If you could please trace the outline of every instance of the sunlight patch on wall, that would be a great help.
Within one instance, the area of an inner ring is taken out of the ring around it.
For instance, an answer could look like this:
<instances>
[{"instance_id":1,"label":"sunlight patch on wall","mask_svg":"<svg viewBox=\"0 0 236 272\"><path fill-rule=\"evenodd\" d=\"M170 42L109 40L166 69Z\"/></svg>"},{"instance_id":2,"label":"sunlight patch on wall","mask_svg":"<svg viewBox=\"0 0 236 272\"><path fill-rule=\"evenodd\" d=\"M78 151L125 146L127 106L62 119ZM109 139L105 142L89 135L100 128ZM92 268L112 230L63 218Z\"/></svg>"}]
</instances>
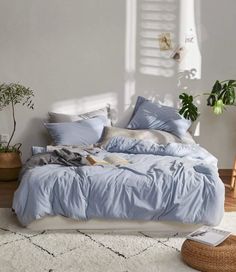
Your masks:
<instances>
[{"instance_id":1,"label":"sunlight patch on wall","mask_svg":"<svg viewBox=\"0 0 236 272\"><path fill-rule=\"evenodd\" d=\"M196 121L198 122L196 123L193 135L196 137L200 136L200 121Z\"/></svg>"},{"instance_id":2,"label":"sunlight patch on wall","mask_svg":"<svg viewBox=\"0 0 236 272\"><path fill-rule=\"evenodd\" d=\"M78 98L73 99L60 101L56 102L52 105L50 110L54 112L60 113L71 114L78 114L87 112L99 109L104 107L108 105L110 105L112 109L116 110L117 108L117 94L115 93L105 93L103 94L95 95L91 96L87 96L77 99Z\"/></svg>"},{"instance_id":3,"label":"sunlight patch on wall","mask_svg":"<svg viewBox=\"0 0 236 272\"><path fill-rule=\"evenodd\" d=\"M193 124L191 129L192 133L193 136L198 137L200 136L201 122L199 121L199 117ZM201 99L199 98L197 98L196 103L198 108L200 108L201 104Z\"/></svg>"},{"instance_id":4,"label":"sunlight patch on wall","mask_svg":"<svg viewBox=\"0 0 236 272\"><path fill-rule=\"evenodd\" d=\"M165 94L163 100L164 101L159 101L160 104L167 106L174 107L176 106L174 102L175 100L173 95L171 94Z\"/></svg>"},{"instance_id":5,"label":"sunlight patch on wall","mask_svg":"<svg viewBox=\"0 0 236 272\"><path fill-rule=\"evenodd\" d=\"M132 97L135 93L135 85L136 87L135 81L136 59L136 21L137 5L136 0L126 0L126 29L125 50L125 84L124 89L125 87L124 94L124 110L126 110L130 105L132 101L131 100Z\"/></svg>"},{"instance_id":6,"label":"sunlight patch on wall","mask_svg":"<svg viewBox=\"0 0 236 272\"><path fill-rule=\"evenodd\" d=\"M199 7L199 1L191 0L181 0L180 9L180 30L179 37L180 45L182 45L186 48L186 53L183 59L179 65L179 72L195 69L196 71L194 78L197 79L201 79L201 62L202 62L199 42L200 38L200 32L197 33L197 24L199 13L198 11Z\"/></svg>"},{"instance_id":7,"label":"sunlight patch on wall","mask_svg":"<svg viewBox=\"0 0 236 272\"><path fill-rule=\"evenodd\" d=\"M177 7L176 0L140 0L140 6L139 13L140 23L139 38L140 36L139 45L139 70L141 74L157 76L166 77L166 78L174 76L174 66L175 64L174 60L170 58L171 52L170 50L165 51L161 51L158 39L161 34L166 32L170 33L171 39L174 47L176 43L176 33L177 19L175 14Z\"/></svg>"}]
</instances>

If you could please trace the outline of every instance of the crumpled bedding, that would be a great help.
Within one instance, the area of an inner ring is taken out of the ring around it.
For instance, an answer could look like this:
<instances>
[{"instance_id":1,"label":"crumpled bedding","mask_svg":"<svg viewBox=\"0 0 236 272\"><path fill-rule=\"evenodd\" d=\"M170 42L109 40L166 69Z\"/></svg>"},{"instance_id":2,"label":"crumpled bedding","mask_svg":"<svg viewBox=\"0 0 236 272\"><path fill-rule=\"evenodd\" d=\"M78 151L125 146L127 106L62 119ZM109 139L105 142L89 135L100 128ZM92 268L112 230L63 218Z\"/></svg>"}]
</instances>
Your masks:
<instances>
[{"instance_id":1,"label":"crumpled bedding","mask_svg":"<svg viewBox=\"0 0 236 272\"><path fill-rule=\"evenodd\" d=\"M133 154L150 154L164 156L170 156L183 157L191 159L199 159L212 164L217 167L217 159L205 149L196 144L169 143L165 145L156 143L151 141L144 140L132 139L125 137L118 136L111 139L105 147L105 150L109 152L113 152Z\"/></svg>"},{"instance_id":2,"label":"crumpled bedding","mask_svg":"<svg viewBox=\"0 0 236 272\"><path fill-rule=\"evenodd\" d=\"M224 213L224 186L218 175L217 160L209 152L197 145L175 144L159 145L152 142L121 137L115 137L106 145L105 150L96 151L101 158L109 154L114 153L128 160L130 164L117 166L112 165L94 166L67 166L58 164L30 165L23 173L20 185L14 196L13 207L21 224L26 226L36 219L49 215L61 215L76 219L87 220L93 218L108 219L151 220L174 221L186 223L200 223L210 225L218 225Z\"/></svg>"},{"instance_id":3,"label":"crumpled bedding","mask_svg":"<svg viewBox=\"0 0 236 272\"><path fill-rule=\"evenodd\" d=\"M24 171L25 171L36 166L41 166L49 164L57 164L65 166L79 166L83 165L82 160L82 155L76 152L73 152L65 148L63 148L59 150L54 150L51 152L46 152L37 154L33 156L28 160L24 166Z\"/></svg>"}]
</instances>

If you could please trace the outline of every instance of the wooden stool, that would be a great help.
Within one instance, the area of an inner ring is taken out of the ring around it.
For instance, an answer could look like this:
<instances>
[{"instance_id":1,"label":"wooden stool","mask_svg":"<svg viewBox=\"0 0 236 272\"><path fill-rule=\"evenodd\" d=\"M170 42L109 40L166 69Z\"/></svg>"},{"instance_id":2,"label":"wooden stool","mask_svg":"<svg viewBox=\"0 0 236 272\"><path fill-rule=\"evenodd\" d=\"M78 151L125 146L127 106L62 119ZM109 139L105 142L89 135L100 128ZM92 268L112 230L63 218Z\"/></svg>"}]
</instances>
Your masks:
<instances>
[{"instance_id":1,"label":"wooden stool","mask_svg":"<svg viewBox=\"0 0 236 272\"><path fill-rule=\"evenodd\" d=\"M200 271L205 272L236 272L236 236L230 235L226 240L219 245L215 247L209 246L195 241L189 240L185 240L182 246L181 250L181 254L184 261L190 266Z\"/></svg>"}]
</instances>

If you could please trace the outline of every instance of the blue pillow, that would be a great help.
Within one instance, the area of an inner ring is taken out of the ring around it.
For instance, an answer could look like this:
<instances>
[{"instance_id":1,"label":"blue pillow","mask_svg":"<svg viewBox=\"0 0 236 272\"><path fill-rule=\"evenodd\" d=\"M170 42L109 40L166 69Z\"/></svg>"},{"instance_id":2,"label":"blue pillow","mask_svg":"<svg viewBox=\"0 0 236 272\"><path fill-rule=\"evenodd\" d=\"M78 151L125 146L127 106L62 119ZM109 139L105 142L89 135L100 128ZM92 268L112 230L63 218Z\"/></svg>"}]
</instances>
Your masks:
<instances>
[{"instance_id":1,"label":"blue pillow","mask_svg":"<svg viewBox=\"0 0 236 272\"><path fill-rule=\"evenodd\" d=\"M107 122L107 118L104 116L98 116L93 118L74 122L56 123L46 123L44 124L48 131L53 141L57 145L80 145L85 146L97 143L101 137L103 130L104 126Z\"/></svg>"},{"instance_id":2,"label":"blue pillow","mask_svg":"<svg viewBox=\"0 0 236 272\"><path fill-rule=\"evenodd\" d=\"M138 96L137 99L134 110L132 116L133 117L137 111L139 107L142 103L146 101L151 101L141 96Z\"/></svg>"},{"instance_id":3,"label":"blue pillow","mask_svg":"<svg viewBox=\"0 0 236 272\"><path fill-rule=\"evenodd\" d=\"M46 147L38 146L32 146L31 149L32 155L40 154L46 152Z\"/></svg>"},{"instance_id":4,"label":"blue pillow","mask_svg":"<svg viewBox=\"0 0 236 272\"><path fill-rule=\"evenodd\" d=\"M154 103L142 97L138 97L133 116L130 121L127 128L132 129L156 129L166 131L171 133L181 138L183 136L184 136L191 125L191 121L183 118L178 112L176 108L171 107L162 105L158 103Z\"/></svg>"}]
</instances>

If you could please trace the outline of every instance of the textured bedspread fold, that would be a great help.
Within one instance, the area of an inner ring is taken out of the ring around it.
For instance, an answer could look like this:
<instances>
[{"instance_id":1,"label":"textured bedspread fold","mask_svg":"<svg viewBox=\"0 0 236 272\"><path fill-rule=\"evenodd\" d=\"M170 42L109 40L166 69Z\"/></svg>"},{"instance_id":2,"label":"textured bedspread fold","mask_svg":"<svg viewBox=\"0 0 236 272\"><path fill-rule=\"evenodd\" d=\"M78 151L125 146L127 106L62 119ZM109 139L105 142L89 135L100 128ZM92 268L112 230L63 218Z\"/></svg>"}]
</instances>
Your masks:
<instances>
[{"instance_id":1,"label":"textured bedspread fold","mask_svg":"<svg viewBox=\"0 0 236 272\"><path fill-rule=\"evenodd\" d=\"M25 170L22 177L21 183L14 196L13 208L22 224L26 226L34 220L47 215L62 215L68 217L87 220L92 218L111 219L148 220L167 220L188 223L201 223L209 225L218 225L224 213L224 186L218 175L217 160L204 149L197 145L169 144L165 146L155 144L151 142L133 140L121 137L116 137L111 140L99 155L102 157L114 152L128 160L129 164L117 167L112 165L100 166L68 166L56 164L32 165Z\"/></svg>"}]
</instances>

